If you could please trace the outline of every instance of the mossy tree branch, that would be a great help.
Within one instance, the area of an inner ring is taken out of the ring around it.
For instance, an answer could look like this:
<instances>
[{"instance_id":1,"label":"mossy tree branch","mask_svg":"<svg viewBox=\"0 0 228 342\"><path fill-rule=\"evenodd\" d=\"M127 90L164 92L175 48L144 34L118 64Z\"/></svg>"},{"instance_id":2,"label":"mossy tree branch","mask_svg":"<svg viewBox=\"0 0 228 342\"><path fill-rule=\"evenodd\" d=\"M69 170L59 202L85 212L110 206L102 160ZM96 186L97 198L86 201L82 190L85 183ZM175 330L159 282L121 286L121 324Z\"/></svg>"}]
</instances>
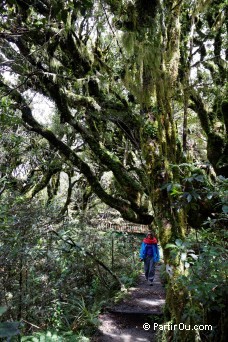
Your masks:
<instances>
[{"instance_id":1,"label":"mossy tree branch","mask_svg":"<svg viewBox=\"0 0 228 342\"><path fill-rule=\"evenodd\" d=\"M199 94L196 91L192 90L190 97L192 103L188 106L194 110L197 114L201 123L201 127L202 127L207 137L207 155L209 160L213 166L217 174L220 174L226 177L228 176L228 163L227 156L226 152L228 143L226 137L219 134L214 130L213 121L211 122L209 118L211 114L207 111L203 101Z\"/></svg>"},{"instance_id":2,"label":"mossy tree branch","mask_svg":"<svg viewBox=\"0 0 228 342\"><path fill-rule=\"evenodd\" d=\"M41 179L34 187L34 188L29 191L26 196L30 198L32 198L42 190L46 187L47 187L52 177L62 170L61 169L62 165L57 165L59 164L55 162L57 161L53 161L48 167L47 171L44 173Z\"/></svg>"},{"instance_id":3,"label":"mossy tree branch","mask_svg":"<svg viewBox=\"0 0 228 342\"><path fill-rule=\"evenodd\" d=\"M81 173L86 177L90 185L94 192L103 202L119 211L123 218L132 222L149 224L154 218L146 212L145 213L145 209L139 206L124 199L115 198L109 194L103 189L96 176L92 171L88 164L81 159L70 147L57 138L51 130L45 128L36 121L33 116L30 108L21 94L16 90L12 89L1 81L0 82L0 88L4 88L10 94L11 98L19 104L22 114L22 118L25 123L29 126L31 130L37 133L46 139L53 146L59 151L65 160L70 161L72 165L76 166Z\"/></svg>"}]
</instances>

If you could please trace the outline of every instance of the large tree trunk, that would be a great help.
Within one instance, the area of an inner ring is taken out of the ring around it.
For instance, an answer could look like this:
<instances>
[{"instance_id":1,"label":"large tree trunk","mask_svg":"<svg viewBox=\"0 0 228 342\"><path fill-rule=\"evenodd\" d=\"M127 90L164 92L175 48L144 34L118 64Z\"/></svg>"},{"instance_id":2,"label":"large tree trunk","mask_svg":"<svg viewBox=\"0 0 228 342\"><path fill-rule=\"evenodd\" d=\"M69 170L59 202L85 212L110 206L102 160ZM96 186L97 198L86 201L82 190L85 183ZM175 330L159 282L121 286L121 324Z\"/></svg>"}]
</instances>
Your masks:
<instances>
[{"instance_id":1,"label":"large tree trunk","mask_svg":"<svg viewBox=\"0 0 228 342\"><path fill-rule=\"evenodd\" d=\"M179 263L179 259L171 257L170 249L164 249L167 243L173 242L177 239L184 240L187 229L187 214L185 208L178 208L173 206L173 201L172 197L168 191L162 189L165 183L180 183L180 175L177 165L184 160L180 142L178 142L176 128L172 106L172 99L176 88L179 60L179 50L180 28L179 18L181 10L181 2L177 1L164 1L165 10L161 7L158 8L158 14L163 25L160 29L161 44L159 48L159 67L153 75L155 84L156 106L155 111L146 103L141 104L144 108L147 107L148 119L152 127L156 127L156 134L145 141L142 135L142 144L144 153L147 163L148 176L150 181L151 192L151 201L155 219L155 229L158 228L159 239L164 252L164 261L172 271L172 273L167 290L167 295L166 306L168 309L168 316L177 324L181 322L181 317L185 299L173 285L176 277L182 272L182 267Z\"/></svg>"}]
</instances>

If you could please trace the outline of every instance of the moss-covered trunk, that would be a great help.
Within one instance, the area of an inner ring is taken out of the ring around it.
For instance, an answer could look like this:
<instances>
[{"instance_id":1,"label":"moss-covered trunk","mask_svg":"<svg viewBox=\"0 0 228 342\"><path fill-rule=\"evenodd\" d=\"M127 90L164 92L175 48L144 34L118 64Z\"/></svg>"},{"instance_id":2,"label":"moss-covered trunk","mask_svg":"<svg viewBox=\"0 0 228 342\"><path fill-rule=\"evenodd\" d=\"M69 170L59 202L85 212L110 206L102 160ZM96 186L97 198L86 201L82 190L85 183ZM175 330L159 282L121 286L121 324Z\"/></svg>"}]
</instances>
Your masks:
<instances>
[{"instance_id":1,"label":"moss-covered trunk","mask_svg":"<svg viewBox=\"0 0 228 342\"><path fill-rule=\"evenodd\" d=\"M159 64L157 71L153 73L155 81L154 85L155 105L149 107L148 103L143 103L143 107L147 107L149 125L156 128L156 134L150 135L142 135L142 142L144 154L147 163L148 175L150 181L151 201L158 233L160 243L164 252L164 261L170 272L169 284L167 288L166 309L167 319L172 320L175 325L183 321L182 312L185 306L186 294L182 293L175 284L175 278L183 271L178 258L174 258L169 249L164 249L167 243L173 242L177 239L184 240L187 229L187 215L184 208L176 207L173 204L172 192L167 190L164 184L180 184L180 178L179 169L177 165L183 161L183 157L181 145L178 140L174 118L172 99L175 92L177 79L179 60L179 50L180 28L179 18L181 9L181 2L171 2L166 2L166 13L162 7L159 12L160 20L164 25L160 29Z\"/></svg>"}]
</instances>

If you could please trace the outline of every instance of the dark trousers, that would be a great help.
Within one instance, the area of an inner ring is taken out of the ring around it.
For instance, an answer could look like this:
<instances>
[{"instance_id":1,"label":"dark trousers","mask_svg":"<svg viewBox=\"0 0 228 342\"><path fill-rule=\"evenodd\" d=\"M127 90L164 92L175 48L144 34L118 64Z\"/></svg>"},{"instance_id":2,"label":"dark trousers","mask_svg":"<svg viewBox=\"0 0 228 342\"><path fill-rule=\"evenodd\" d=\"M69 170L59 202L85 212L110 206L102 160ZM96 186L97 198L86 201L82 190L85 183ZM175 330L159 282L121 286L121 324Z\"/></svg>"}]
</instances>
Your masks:
<instances>
[{"instance_id":1,"label":"dark trousers","mask_svg":"<svg viewBox=\"0 0 228 342\"><path fill-rule=\"evenodd\" d=\"M148 281L153 282L155 274L155 263L152 256L147 256L144 260L144 266L145 276Z\"/></svg>"}]
</instances>

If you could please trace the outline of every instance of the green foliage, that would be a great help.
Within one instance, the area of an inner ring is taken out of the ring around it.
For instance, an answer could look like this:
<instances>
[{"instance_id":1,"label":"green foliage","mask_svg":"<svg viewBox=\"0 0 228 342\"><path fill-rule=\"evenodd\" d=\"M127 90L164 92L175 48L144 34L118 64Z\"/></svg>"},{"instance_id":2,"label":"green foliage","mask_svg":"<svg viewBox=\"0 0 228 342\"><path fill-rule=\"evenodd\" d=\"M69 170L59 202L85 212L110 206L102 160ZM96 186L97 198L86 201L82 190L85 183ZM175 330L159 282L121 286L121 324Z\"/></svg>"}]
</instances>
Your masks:
<instances>
[{"instance_id":1,"label":"green foliage","mask_svg":"<svg viewBox=\"0 0 228 342\"><path fill-rule=\"evenodd\" d=\"M157 125L155 124L153 124L148 120L145 124L143 128L144 131L142 132L145 134L144 139L148 138L155 139L157 138L158 130Z\"/></svg>"},{"instance_id":2,"label":"green foliage","mask_svg":"<svg viewBox=\"0 0 228 342\"><path fill-rule=\"evenodd\" d=\"M179 322L187 322L190 324L211 324L213 327L213 332L208 332L200 333L201 338L214 339L220 340L221 336L226 324L226 306L225 299L227 296L227 277L228 273L227 254L227 232L225 228L227 225L227 215L224 211L227 201L227 180L222 177L218 177L216 182L212 185L205 176L194 173L183 178L182 190L188 188L188 192L194 193L198 194L197 198L191 198L190 203L197 200L197 205L206 205L210 208L208 202L213 204L213 210L206 210L205 220L199 224L196 214L192 219L193 223L197 223L195 233L192 228L185 241L178 239L169 242L165 248L170 251L170 263L177 266L177 271L169 281L172 286L173 293L181 293L182 299L176 298L179 302L180 309L172 317ZM166 191L172 192L172 183L169 188L165 187ZM179 198L180 202L182 194L178 194Z\"/></svg>"},{"instance_id":3,"label":"green foliage","mask_svg":"<svg viewBox=\"0 0 228 342\"><path fill-rule=\"evenodd\" d=\"M8 97L2 97L0 100L0 120L2 129L8 128L10 127L14 127L21 122L18 115L13 108L13 107L12 103Z\"/></svg>"},{"instance_id":4,"label":"green foliage","mask_svg":"<svg viewBox=\"0 0 228 342\"><path fill-rule=\"evenodd\" d=\"M98 315L100 312L101 308L100 303L95 303L88 309L85 302L83 298L76 300L75 307L75 309L77 313L75 319L73 323L73 330L83 329L84 332L91 334L99 325Z\"/></svg>"},{"instance_id":5,"label":"green foliage","mask_svg":"<svg viewBox=\"0 0 228 342\"><path fill-rule=\"evenodd\" d=\"M138 280L138 276L139 274L138 270L136 270L131 273L127 275L122 275L120 278L122 283L128 288L128 287L132 287L136 282Z\"/></svg>"},{"instance_id":6,"label":"green foliage","mask_svg":"<svg viewBox=\"0 0 228 342\"><path fill-rule=\"evenodd\" d=\"M220 334L223 327L226 311L226 304L225 299L228 295L227 290L227 280L228 270L226 237L228 233L224 230L220 232L220 236L214 231L206 229L197 233L197 241L194 237L194 235L190 236L187 242L176 240L174 244L167 244L166 248L171 249L171 258L179 258L178 265L182 265L183 271L176 275L173 284L176 290L186 294L184 306L180 318L180 322L189 322L189 324L209 324L213 325L213 333L212 337L216 334Z\"/></svg>"},{"instance_id":7,"label":"green foliage","mask_svg":"<svg viewBox=\"0 0 228 342\"><path fill-rule=\"evenodd\" d=\"M191 299L186 305L183 315L184 320L189 319L196 322L197 320L205 324L212 323L212 324L216 330L220 330L220 326L224 318L226 308L225 299L228 295L227 290L227 277L228 273L227 254L223 246L216 245L218 246L205 246L201 254L191 267L188 276L182 276L177 281L179 286L187 290ZM211 316L217 315L217 317L212 320Z\"/></svg>"},{"instance_id":8,"label":"green foliage","mask_svg":"<svg viewBox=\"0 0 228 342\"><path fill-rule=\"evenodd\" d=\"M2 322L4 323L0 323L0 338L6 337L9 338L16 335L20 334L19 327L20 323L18 322Z\"/></svg>"},{"instance_id":9,"label":"green foliage","mask_svg":"<svg viewBox=\"0 0 228 342\"><path fill-rule=\"evenodd\" d=\"M13 336L20 334L19 327L20 323L18 322L0 322L0 338L7 337L7 340ZM7 311L7 307L0 307L0 316L6 312Z\"/></svg>"},{"instance_id":10,"label":"green foliage","mask_svg":"<svg viewBox=\"0 0 228 342\"><path fill-rule=\"evenodd\" d=\"M175 239L175 244L170 243L166 244L165 249L171 249L170 254L170 259L171 263L174 263L183 267L183 269L185 269L189 268L190 264L193 261L191 260L195 260L198 258L196 254L195 256L194 250L188 249L189 247L190 249L190 242L186 243L179 239Z\"/></svg>"},{"instance_id":11,"label":"green foliage","mask_svg":"<svg viewBox=\"0 0 228 342\"><path fill-rule=\"evenodd\" d=\"M221 227L226 222L227 198L227 180L223 177L217 177L213 183L209 175L201 169L189 164L182 164L178 166L171 165L171 168L177 168L177 172L181 174L180 181L179 183L173 182L166 183L161 186L161 190L166 191L172 207L178 210L184 208L188 214L189 218L189 224L195 228L198 228L203 225L213 226L213 224L218 225L221 223Z\"/></svg>"},{"instance_id":12,"label":"green foliage","mask_svg":"<svg viewBox=\"0 0 228 342\"><path fill-rule=\"evenodd\" d=\"M24 339L41 341L48 338L53 340L58 338L63 341L76 340L92 334L98 325L98 315L101 309L115 294L119 285L114 282L112 276L100 266L91 258L86 255L85 251L89 250L95 258L104 263L129 285L136 276L137 265L136 261L138 252L139 240L126 234L106 233L100 232L80 223L72 221L67 221L63 224L57 223L55 215L56 206L46 208L40 200L33 200L31 204L22 196L15 197L11 195L11 197L1 197L0 221L1 229L0 247L1 251L0 260L5 270L0 277L0 289L5 299L2 304L7 304L10 309L4 313L4 321L10 318L23 322L20 332ZM18 324L10 322L1 326L3 335L8 332L4 329L9 328L9 334L18 333ZM71 237L83 248L79 249L72 248L64 241L71 241ZM54 225L63 239L55 236L51 231ZM35 332L32 336L26 337L30 332Z\"/></svg>"},{"instance_id":13,"label":"green foliage","mask_svg":"<svg viewBox=\"0 0 228 342\"><path fill-rule=\"evenodd\" d=\"M38 342L75 342L89 342L89 338L85 337L81 333L75 334L71 331L63 333L62 334L58 332L52 331L46 331L48 332L44 332L36 333L30 336L23 336L21 337L21 341Z\"/></svg>"}]
</instances>

